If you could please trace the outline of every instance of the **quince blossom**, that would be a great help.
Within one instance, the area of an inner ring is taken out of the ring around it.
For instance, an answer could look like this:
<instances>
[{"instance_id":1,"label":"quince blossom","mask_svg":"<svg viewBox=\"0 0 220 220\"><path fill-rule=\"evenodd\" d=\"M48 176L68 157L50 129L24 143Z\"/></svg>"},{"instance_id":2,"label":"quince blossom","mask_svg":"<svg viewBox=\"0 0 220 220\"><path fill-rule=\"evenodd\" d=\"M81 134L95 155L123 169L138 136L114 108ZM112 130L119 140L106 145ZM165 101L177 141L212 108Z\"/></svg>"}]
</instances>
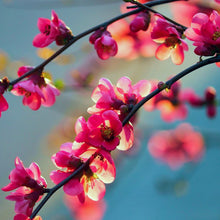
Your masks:
<instances>
[{"instance_id":1,"label":"quince blossom","mask_svg":"<svg viewBox=\"0 0 220 220\"><path fill-rule=\"evenodd\" d=\"M168 164L172 169L177 169L185 163L190 162L195 162L200 159L204 152L204 142L202 136L199 132L194 131L192 127L188 124L182 124L173 130L167 130L156 132L150 139L148 143L148 148L151 155L157 159L163 162Z\"/></svg>"},{"instance_id":2,"label":"quince blossom","mask_svg":"<svg viewBox=\"0 0 220 220\"><path fill-rule=\"evenodd\" d=\"M181 90L181 84L179 81L174 83L168 91L163 91L157 95L151 100L144 105L144 106L147 111L151 111L155 109L157 109L161 111L161 116L164 121L168 122L172 122L176 120L181 120L185 119L188 113L188 111L185 103L187 98L188 97L189 97L191 93L190 94L188 90ZM152 91L157 88L156 83L155 81L152 81Z\"/></svg>"},{"instance_id":3,"label":"quince blossom","mask_svg":"<svg viewBox=\"0 0 220 220\"><path fill-rule=\"evenodd\" d=\"M55 87L52 84L49 79L43 77L43 73L41 72L36 72L29 76L27 80L16 83L11 91L12 94L19 96L23 96L23 105L26 105L33 110L37 110L39 109L41 105L48 107L52 106L55 102L56 100L56 96L60 95L60 91ZM27 72L33 69L33 67L25 66L23 66L19 68L18 72L18 76L21 76Z\"/></svg>"},{"instance_id":4,"label":"quince blossom","mask_svg":"<svg viewBox=\"0 0 220 220\"><path fill-rule=\"evenodd\" d=\"M156 42L161 44L157 49L155 53L156 58L160 60L164 60L170 57L171 55L171 59L174 64L179 65L183 63L184 59L184 51L188 51L188 46L185 41L181 39L182 35L180 31L179 32L175 26L167 21L161 16L157 15L156 18L151 34L152 39Z\"/></svg>"},{"instance_id":5,"label":"quince blossom","mask_svg":"<svg viewBox=\"0 0 220 220\"><path fill-rule=\"evenodd\" d=\"M203 56L212 56L216 54L216 53L220 53L220 17L217 11L213 11L209 17L207 14L201 13L197 13L197 14L193 16L191 26L184 33L189 40L194 41L193 45L197 47L195 48L194 52L198 55Z\"/></svg>"},{"instance_id":6,"label":"quince blossom","mask_svg":"<svg viewBox=\"0 0 220 220\"><path fill-rule=\"evenodd\" d=\"M39 18L38 21L37 25L41 33L38 34L34 37L33 42L33 46L43 48L43 47L47 47L49 45L54 41L56 41L56 44L59 45L64 45L69 42L72 38L73 36L70 29L66 26L64 22L58 18L57 14L52 9L52 16L51 20L46 18Z\"/></svg>"},{"instance_id":7,"label":"quince blossom","mask_svg":"<svg viewBox=\"0 0 220 220\"><path fill-rule=\"evenodd\" d=\"M96 148L88 146L84 148L87 149L82 153L80 149L84 144L75 143L66 143L61 146L60 151L52 156L52 160L58 168L65 168L65 171L60 170L52 171L50 175L51 178L54 183L57 184L69 176L81 165L89 158L93 157L93 158L88 167L87 167L79 174L64 185L63 189L66 194L73 196L78 196L79 201L83 203L85 200L85 194L91 199L97 201L104 197L105 191L105 183L110 183L114 181L116 172L114 163L111 157L110 153L103 150L97 150Z\"/></svg>"},{"instance_id":8,"label":"quince blossom","mask_svg":"<svg viewBox=\"0 0 220 220\"><path fill-rule=\"evenodd\" d=\"M77 122L75 123L80 123L80 126L76 124L76 130L77 135L75 139L78 142L87 142L87 144L91 144L92 146L101 147L109 151L114 150L119 144L120 140L119 136L122 130L122 124L116 112L115 112L111 110L106 110L108 111L104 111L101 115L94 115L90 116L86 124L85 125L85 120L77 120Z\"/></svg>"},{"instance_id":9,"label":"quince blossom","mask_svg":"<svg viewBox=\"0 0 220 220\"><path fill-rule=\"evenodd\" d=\"M111 56L115 56L117 54L118 48L116 41L113 39L109 31L103 30L97 30L97 31L93 33L90 37L90 43L94 44L94 46L96 50L99 57L100 58L104 60L105 60L111 57Z\"/></svg>"},{"instance_id":10,"label":"quince blossom","mask_svg":"<svg viewBox=\"0 0 220 220\"><path fill-rule=\"evenodd\" d=\"M132 21L130 24L130 30L133 32L137 32L141 30L146 31L148 29L150 22L150 14L147 10L146 12L142 12L137 15Z\"/></svg>"},{"instance_id":11,"label":"quince blossom","mask_svg":"<svg viewBox=\"0 0 220 220\"><path fill-rule=\"evenodd\" d=\"M149 94L151 87L151 83L146 80L142 80L135 85L131 85L131 80L127 77L122 77L117 83L114 87L111 82L107 79L103 78L100 79L99 84L94 90L92 94L92 99L95 103L95 105L89 108L88 111L91 114L95 114L100 113L107 110L114 110L118 114L121 121L125 120L124 119L131 110L135 104L139 102L143 97ZM116 147L120 150L127 150L132 147L134 139L133 128L132 124L135 120L135 117L133 117L130 122L123 126L122 131L120 134L121 139L120 144Z\"/></svg>"},{"instance_id":12,"label":"quince blossom","mask_svg":"<svg viewBox=\"0 0 220 220\"><path fill-rule=\"evenodd\" d=\"M29 216L31 215L34 206L36 202L40 200L42 195L45 193L45 189L47 185L45 180L41 175L41 173L39 167L36 163L32 163L29 167L30 168L25 168L21 160L17 157L16 156L15 163L15 169L12 170L9 176L9 178L11 182L6 186L1 189L4 191L10 191L16 189L18 189L16 191L9 193L11 194L6 197L6 199L16 202L15 207L15 212L18 214L23 214Z\"/></svg>"},{"instance_id":13,"label":"quince blossom","mask_svg":"<svg viewBox=\"0 0 220 220\"><path fill-rule=\"evenodd\" d=\"M77 198L72 196L69 196L66 194L65 193L64 202L71 212L72 216L77 220L102 220L104 216L106 208L106 204L104 200L95 201L90 199L87 197L86 196L85 201L83 204L79 202Z\"/></svg>"},{"instance_id":14,"label":"quince blossom","mask_svg":"<svg viewBox=\"0 0 220 220\"><path fill-rule=\"evenodd\" d=\"M214 88L212 87L208 87L205 91L204 97L200 97L197 95L196 95L194 91L190 89L187 90L188 95L186 95L185 100L191 105L194 107L199 107L206 106L206 112L207 116L211 118L215 117L217 112L216 101L216 92Z\"/></svg>"}]
</instances>

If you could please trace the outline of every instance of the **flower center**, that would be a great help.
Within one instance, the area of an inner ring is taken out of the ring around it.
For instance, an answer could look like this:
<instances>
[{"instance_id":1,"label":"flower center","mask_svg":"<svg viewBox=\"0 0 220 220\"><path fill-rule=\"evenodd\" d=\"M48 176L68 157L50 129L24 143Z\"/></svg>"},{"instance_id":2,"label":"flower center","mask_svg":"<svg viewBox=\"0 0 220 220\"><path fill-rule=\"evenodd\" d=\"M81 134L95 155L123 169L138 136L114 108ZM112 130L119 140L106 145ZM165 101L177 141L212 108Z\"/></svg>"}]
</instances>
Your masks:
<instances>
[{"instance_id":1,"label":"flower center","mask_svg":"<svg viewBox=\"0 0 220 220\"><path fill-rule=\"evenodd\" d=\"M216 41L220 36L220 31L217 31L213 34L212 39Z\"/></svg>"},{"instance_id":2,"label":"flower center","mask_svg":"<svg viewBox=\"0 0 220 220\"><path fill-rule=\"evenodd\" d=\"M112 141L114 138L114 130L111 128L106 126L102 126L101 130L101 134L104 140L105 139L107 141Z\"/></svg>"},{"instance_id":3,"label":"flower center","mask_svg":"<svg viewBox=\"0 0 220 220\"><path fill-rule=\"evenodd\" d=\"M50 33L51 26L50 25L46 25L45 29L43 33L44 33L47 37Z\"/></svg>"},{"instance_id":4,"label":"flower center","mask_svg":"<svg viewBox=\"0 0 220 220\"><path fill-rule=\"evenodd\" d=\"M167 47L175 48L176 44L180 44L182 42L175 36L171 36L167 38L166 37L165 44Z\"/></svg>"}]
</instances>

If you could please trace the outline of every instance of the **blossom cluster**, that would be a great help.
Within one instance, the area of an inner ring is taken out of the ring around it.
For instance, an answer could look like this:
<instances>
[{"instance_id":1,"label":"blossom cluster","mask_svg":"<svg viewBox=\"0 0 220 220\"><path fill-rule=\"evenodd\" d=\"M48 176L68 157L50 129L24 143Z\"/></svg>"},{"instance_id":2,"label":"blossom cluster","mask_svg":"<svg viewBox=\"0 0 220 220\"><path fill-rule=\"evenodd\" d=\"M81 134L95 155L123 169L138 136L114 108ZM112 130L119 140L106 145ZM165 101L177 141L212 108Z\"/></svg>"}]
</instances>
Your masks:
<instances>
[{"instance_id":1,"label":"blossom cluster","mask_svg":"<svg viewBox=\"0 0 220 220\"><path fill-rule=\"evenodd\" d=\"M41 172L38 165L36 163L32 163L29 167L30 168L25 168L22 162L19 158L20 157L16 157L15 162L15 167L11 172L9 176L10 183L6 186L1 189L4 191L9 191L16 190L6 197L6 199L13 201L15 201L15 210L16 216L15 214L14 220L26 220L30 219L28 218L31 214L35 203L39 201L44 193L47 186L45 179L41 176ZM35 220L39 220L41 219L36 217Z\"/></svg>"},{"instance_id":2,"label":"blossom cluster","mask_svg":"<svg viewBox=\"0 0 220 220\"><path fill-rule=\"evenodd\" d=\"M160 110L162 119L168 122L185 119L187 115L187 109L186 104L196 107L206 106L207 115L212 118L216 115L216 93L214 88L208 87L205 91L204 97L200 97L192 89L182 89L179 81L174 83L168 88L163 82L143 80L133 85L128 77L121 77L114 86L106 77L100 79L91 96L94 105L88 108L89 117L87 119L80 115L75 124L76 137L74 141L62 144L59 151L52 156L51 160L57 168L50 173L51 180L57 185L61 184L66 195L76 198L82 203L88 200L100 201L105 195L105 185L114 182L116 175L116 168L111 153L115 150L127 151L134 145L134 125L137 120L137 115L132 115L128 122L124 122L128 115L142 99L158 88L166 89L154 96L144 106L147 111ZM134 58L138 52L147 56L146 47L154 48L154 52L157 59L164 60L170 57L174 64L179 65L184 62L184 52L188 50L188 46L184 38L194 41L195 53L200 56L213 56L220 53L220 16L216 10L209 15L200 12L192 18L191 27L187 28L169 21L160 14L151 14L148 10L143 10L133 17L129 24L122 20L121 36L117 38L114 34L114 26L97 28L88 40L93 44L99 58L105 60L113 56L125 57ZM194 131L189 125L184 124L175 130L159 132L150 138L148 145L150 153L155 157L167 163L172 168L176 168L187 162L196 161L201 157L204 151L203 139L199 133ZM18 77L23 79L11 85L7 78L3 78L0 82L0 114L8 109L8 104L3 95L6 90L10 89L11 93L17 96L23 96L23 104L33 110L37 110L42 106L50 107L54 104L60 92L52 83L42 68L36 68L28 66L23 66L18 69ZM5 199L15 201L15 215L14 220L30 220L34 206L48 190L46 182L42 176L39 167L35 162L26 169L18 156L15 160L15 167L11 172L9 176L10 183L1 190L6 191L13 191ZM71 31L63 21L59 19L56 13L52 11L52 19L39 18L38 25L40 32L33 40L34 47L46 47L55 41L57 45L67 45L74 37ZM41 216L36 216L33 220L41 220ZM129 45L130 51L122 52ZM62 184L67 178L71 179Z\"/></svg>"},{"instance_id":3,"label":"blossom cluster","mask_svg":"<svg viewBox=\"0 0 220 220\"><path fill-rule=\"evenodd\" d=\"M107 31L107 27L102 27L98 29L90 36L89 40L96 50L99 58L103 59L107 59L113 56L119 57L134 58L139 54L146 56L151 56L155 53L156 58L160 60L164 60L170 57L174 64L181 65L184 60L184 51L188 51L188 46L184 38L194 41L193 45L196 46L195 53L200 56L212 56L220 53L219 31L220 27L219 21L220 17L217 11L212 11L210 15L203 13L198 13L193 16L191 26L187 29L180 25L175 24L168 21L160 14L151 14L146 9L134 16L131 16L130 24L126 20L121 20L114 24L109 25ZM32 67L25 66L18 69L18 78L32 70L27 80L15 83L11 89L9 81L4 78L0 82L0 114L8 109L8 104L3 95L6 90L10 89L13 95L24 96L23 100L23 104L28 106L33 110L38 110L41 105L48 107L55 103L55 97L61 93L52 85L50 80L42 74L42 69L35 69ZM61 19L60 20L54 10L52 16L51 20L46 18L39 18L38 25L40 32L34 39L32 44L36 47L46 47L55 41L57 45L64 45L70 42L74 38L71 31ZM216 62L218 67L220 62Z\"/></svg>"}]
</instances>

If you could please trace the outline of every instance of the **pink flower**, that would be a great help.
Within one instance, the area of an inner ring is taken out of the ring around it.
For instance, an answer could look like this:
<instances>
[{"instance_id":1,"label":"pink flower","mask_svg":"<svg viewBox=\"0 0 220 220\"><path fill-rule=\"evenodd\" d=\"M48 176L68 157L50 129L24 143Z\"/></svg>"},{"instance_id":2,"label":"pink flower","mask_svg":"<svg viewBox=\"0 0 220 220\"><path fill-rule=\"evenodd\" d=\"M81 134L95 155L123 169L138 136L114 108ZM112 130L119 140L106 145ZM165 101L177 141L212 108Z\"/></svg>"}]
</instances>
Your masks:
<instances>
[{"instance_id":1,"label":"pink flower","mask_svg":"<svg viewBox=\"0 0 220 220\"><path fill-rule=\"evenodd\" d=\"M96 50L98 55L101 59L105 60L111 57L111 56L115 56L117 53L118 49L116 41L113 39L110 33L111 32L106 31L98 30L92 35L91 35L90 39L90 43L94 44L94 46Z\"/></svg>"},{"instance_id":2,"label":"pink flower","mask_svg":"<svg viewBox=\"0 0 220 220\"><path fill-rule=\"evenodd\" d=\"M100 79L99 84L94 90L92 94L92 99L96 104L88 109L89 114L95 114L100 113L107 110L114 110L118 114L121 121L127 116L135 104L136 104L145 96L150 92L151 87L151 83L146 80L142 80L134 85L131 84L131 80L127 77L122 77L117 83L114 87L109 80L104 78ZM134 139L133 128L132 124L129 121L122 129L120 136L121 137L120 144L116 147L121 150L127 150L132 147ZM134 116L130 121L133 123L136 120Z\"/></svg>"},{"instance_id":3,"label":"pink flower","mask_svg":"<svg viewBox=\"0 0 220 220\"><path fill-rule=\"evenodd\" d=\"M93 91L91 97L94 102L95 102L95 105L89 108L88 109L88 113L93 114L99 113L104 111L107 110L119 110L120 106L124 104L121 100L117 98L114 87L111 82L107 79L106 78L102 78L99 80L99 84Z\"/></svg>"},{"instance_id":4,"label":"pink flower","mask_svg":"<svg viewBox=\"0 0 220 220\"><path fill-rule=\"evenodd\" d=\"M15 192L11 192L10 195L6 196L6 199L13 201L15 201L15 213L19 214L23 214L29 216L33 213L32 212L34 206L36 202L40 200L41 197L44 193L43 188L40 190L33 190L29 188L25 187L19 187Z\"/></svg>"},{"instance_id":5,"label":"pink flower","mask_svg":"<svg viewBox=\"0 0 220 220\"><path fill-rule=\"evenodd\" d=\"M173 169L179 168L181 166L185 163L190 162L195 162L200 159L204 152L204 144L203 139L201 134L193 130L193 128L188 124L182 124L174 130L160 131L154 134L150 139L148 143L148 148L151 155L157 159L166 163Z\"/></svg>"},{"instance_id":6,"label":"pink flower","mask_svg":"<svg viewBox=\"0 0 220 220\"><path fill-rule=\"evenodd\" d=\"M63 45L69 42L72 38L73 37L70 29L66 26L64 22L58 18L57 14L52 9L52 16L51 20L46 18L39 18L37 24L39 29L41 33L37 34L33 40L33 45L36 47L41 47L39 48L46 47L54 41L56 41L57 45Z\"/></svg>"},{"instance_id":7,"label":"pink flower","mask_svg":"<svg viewBox=\"0 0 220 220\"><path fill-rule=\"evenodd\" d=\"M29 217L23 214L18 214L14 216L14 220L31 220ZM43 219L39 216L37 216L32 219L33 220L41 220Z\"/></svg>"},{"instance_id":8,"label":"pink flower","mask_svg":"<svg viewBox=\"0 0 220 220\"><path fill-rule=\"evenodd\" d=\"M51 106L55 103L56 99L55 97L59 95L60 94L59 90L55 88L52 84L49 79L43 77L43 73L39 72L36 72L29 76L27 80L16 83L11 91L14 95L20 96L24 96L23 99L23 104L26 105L33 110L38 110L40 107L42 105L46 107L50 107ZM25 66L24 67L20 67L18 71L18 76L20 76L33 69L33 67L29 67Z\"/></svg>"},{"instance_id":9,"label":"pink flower","mask_svg":"<svg viewBox=\"0 0 220 220\"><path fill-rule=\"evenodd\" d=\"M130 24L130 30L133 32L137 32L141 30L146 31L148 29L150 22L150 14L147 10L146 12L142 12L138 14Z\"/></svg>"},{"instance_id":10,"label":"pink flower","mask_svg":"<svg viewBox=\"0 0 220 220\"><path fill-rule=\"evenodd\" d=\"M79 144L75 142L73 143L67 143L62 145L60 151L56 154L52 156L52 161L59 167L66 168L65 172L61 170L52 171L50 175L51 179L56 184L68 177L70 175L81 165L89 158L96 153L96 156L91 162L89 166L74 178L64 185L63 189L66 194L73 196L78 196L80 202L84 202L85 198L85 195L88 195L91 199L96 201L101 199L105 193L105 183L110 183L114 181L115 177L115 168L114 163L109 153L102 150L97 150L96 148L87 146L85 151L78 150L83 146L83 148L85 144ZM78 165L75 164L77 160ZM65 157L62 156L65 155Z\"/></svg>"},{"instance_id":11,"label":"pink flower","mask_svg":"<svg viewBox=\"0 0 220 220\"><path fill-rule=\"evenodd\" d=\"M23 214L29 216L31 215L34 206L36 202L40 200L42 195L45 193L45 189L47 185L45 180L41 175L40 169L36 163L32 163L29 167L30 168L25 168L21 160L17 157L16 156L15 163L15 169L12 170L9 176L9 178L11 182L6 186L1 189L4 191L10 191L16 189L18 189L14 192L12 192L5 198L7 199L16 202L15 207L15 212L18 214Z\"/></svg>"},{"instance_id":12,"label":"pink flower","mask_svg":"<svg viewBox=\"0 0 220 220\"><path fill-rule=\"evenodd\" d=\"M90 199L88 198L90 197L85 197L85 201L83 204L78 201L76 197L69 196L65 194L64 202L71 212L71 213L76 220L89 220L87 219L94 220L102 220L105 213L106 208L106 204L104 200L95 201Z\"/></svg>"},{"instance_id":13,"label":"pink flower","mask_svg":"<svg viewBox=\"0 0 220 220\"><path fill-rule=\"evenodd\" d=\"M191 105L194 107L200 107L204 106L208 107L206 109L207 116L211 118L215 117L217 113L216 102L216 92L214 88L212 87L208 87L205 91L204 97L200 97L197 95L196 95L194 91L189 89L188 90L189 95L187 96L186 96L185 100Z\"/></svg>"},{"instance_id":14,"label":"pink flower","mask_svg":"<svg viewBox=\"0 0 220 220\"><path fill-rule=\"evenodd\" d=\"M180 82L175 82L169 91L163 91L157 95L152 99L150 103L147 102L145 105L145 109L148 111L153 111L151 110L157 109L161 111L161 116L164 121L168 122L172 122L176 120L182 120L186 118L188 113L188 111L185 103L186 99L186 95L188 98L189 94L187 89L187 91L181 89L181 85ZM155 89L157 87L154 85ZM156 84L154 81L153 84Z\"/></svg>"},{"instance_id":15,"label":"pink flower","mask_svg":"<svg viewBox=\"0 0 220 220\"><path fill-rule=\"evenodd\" d=\"M9 107L7 102L3 95L4 93L7 89L9 85L9 79L8 81L7 77L5 77L1 80L0 81L0 118L1 116L1 112L6 111L8 108Z\"/></svg>"},{"instance_id":16,"label":"pink flower","mask_svg":"<svg viewBox=\"0 0 220 220\"><path fill-rule=\"evenodd\" d=\"M189 4L189 2L183 1L175 1L177 2L173 2L170 4L171 6L172 13L175 21L187 27L189 27L191 23L192 19L192 18L196 13L200 12L208 14L212 14L210 13L214 10L213 9L208 7L212 5L201 4L197 1L198 4Z\"/></svg>"},{"instance_id":17,"label":"pink flower","mask_svg":"<svg viewBox=\"0 0 220 220\"><path fill-rule=\"evenodd\" d=\"M131 84L131 82L130 78L126 77L123 77L119 79L116 85L115 92L118 99L122 100L123 103L132 107L140 101L143 97L147 96L150 92L151 87L151 83L149 81L145 80L141 80L137 83L134 85Z\"/></svg>"},{"instance_id":18,"label":"pink flower","mask_svg":"<svg viewBox=\"0 0 220 220\"><path fill-rule=\"evenodd\" d=\"M172 24L167 21L162 17L161 16L157 16L157 18L153 27L153 29L151 33L151 36L154 41L158 43L162 43L157 49L155 53L157 59L161 60L165 60L171 56L172 62L177 65L179 65L183 63L184 57L184 51L188 51L188 46L185 41L181 39L182 33L178 32L176 27Z\"/></svg>"},{"instance_id":19,"label":"pink flower","mask_svg":"<svg viewBox=\"0 0 220 220\"><path fill-rule=\"evenodd\" d=\"M85 125L85 121L81 121L81 127L80 129L76 129L77 136L76 137L76 141L79 142L87 142L87 143L97 147L103 147L107 150L109 151L113 150L118 146L120 141L119 136L122 130L122 124L118 116L115 112L111 110L106 110L108 111L104 111L101 115L94 115L90 116L87 123ZM80 121L77 122L80 123Z\"/></svg>"},{"instance_id":20,"label":"pink flower","mask_svg":"<svg viewBox=\"0 0 220 220\"><path fill-rule=\"evenodd\" d=\"M195 15L193 17L191 25L184 33L189 40L194 41L193 45L196 46L196 47L194 51L197 55L204 56L211 56L215 54L220 52L220 17L217 11L213 11L211 15L209 16L203 13L198 13Z\"/></svg>"},{"instance_id":21,"label":"pink flower","mask_svg":"<svg viewBox=\"0 0 220 220\"><path fill-rule=\"evenodd\" d=\"M30 163L32 164L28 167L30 168L25 168L22 162L19 157L16 157L15 162L15 167L11 172L9 176L10 183L6 186L1 189L4 191L10 191L15 189L21 186L24 186L32 188L36 188L41 185L46 186L46 182L44 178L41 175L41 173L39 167L36 163Z\"/></svg>"}]
</instances>

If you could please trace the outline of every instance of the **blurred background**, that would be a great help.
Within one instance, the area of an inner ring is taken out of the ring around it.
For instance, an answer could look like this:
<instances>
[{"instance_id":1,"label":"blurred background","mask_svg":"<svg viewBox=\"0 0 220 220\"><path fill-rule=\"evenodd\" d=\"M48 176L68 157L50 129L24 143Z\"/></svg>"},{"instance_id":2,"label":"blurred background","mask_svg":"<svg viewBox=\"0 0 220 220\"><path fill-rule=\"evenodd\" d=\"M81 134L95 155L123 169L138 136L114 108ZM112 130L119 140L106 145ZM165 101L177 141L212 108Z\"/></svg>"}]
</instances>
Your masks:
<instances>
[{"instance_id":1,"label":"blurred background","mask_svg":"<svg viewBox=\"0 0 220 220\"><path fill-rule=\"evenodd\" d=\"M39 214L44 219L50 220L73 219L107 220L114 219L167 220L220 220L220 118L219 114L213 119L209 119L205 113L205 109L195 109L189 108L189 113L185 121L178 121L168 124L161 119L159 111L147 112L142 109L139 113L139 118L135 135L136 139L134 148L127 153L117 152L114 155L117 171L117 177L114 183L107 185L105 200L95 204L89 204L81 212L77 203L70 198L65 198L62 189L53 196ZM142 54L131 59L125 58L112 58L106 61L100 61L97 57L92 46L88 44L88 35L64 52L61 58L50 64L44 69L52 75L54 80L58 82L60 79L68 83L67 89L58 97L55 105L49 108L42 107L35 112L22 105L22 98L14 96L7 92L5 96L9 104L9 109L2 113L0 125L1 152L0 157L0 186L2 187L8 184L8 175L14 167L14 159L18 155L27 168L33 161L37 162L42 170L42 174L47 180L49 187L53 186L49 178L49 173L55 168L49 158L58 151L61 144L65 142L74 140L74 125L76 118L82 115L87 116L86 110L93 104L90 98L93 87L97 85L100 77L109 78L114 85L121 76L129 76L134 84L143 79L158 79L163 81L198 61L198 57L193 54L193 48L189 42L190 49L182 65L176 67L170 60L160 61L153 57L147 57ZM1 26L0 43L0 66L1 78L6 75L11 79L17 78L17 68L23 65L38 65L47 55L58 48L53 43L48 50L38 50L32 46L33 37L38 33L37 23L38 17L51 18L51 9L54 9L60 18L71 28L72 32L76 35L119 14L122 1L112 0L105 1L97 0L92 1L86 0L2 0L0 4L0 22ZM167 165L156 161L148 152L147 143L151 135L156 131L175 128L182 122L190 123L192 127L203 135L206 149L203 157L198 163L185 165L177 170L170 169ZM214 64L198 70L189 75L182 80L182 87L187 88L193 87L201 97L208 86L212 86L217 90L217 98L220 90L219 68ZM14 203L4 199L7 194L0 191L0 219L9 220L14 218ZM161 6L157 9L170 17L172 8L165 6ZM202 3L212 2L207 0ZM82 79L80 73L84 74ZM88 212L88 216L83 215Z\"/></svg>"}]
</instances>

